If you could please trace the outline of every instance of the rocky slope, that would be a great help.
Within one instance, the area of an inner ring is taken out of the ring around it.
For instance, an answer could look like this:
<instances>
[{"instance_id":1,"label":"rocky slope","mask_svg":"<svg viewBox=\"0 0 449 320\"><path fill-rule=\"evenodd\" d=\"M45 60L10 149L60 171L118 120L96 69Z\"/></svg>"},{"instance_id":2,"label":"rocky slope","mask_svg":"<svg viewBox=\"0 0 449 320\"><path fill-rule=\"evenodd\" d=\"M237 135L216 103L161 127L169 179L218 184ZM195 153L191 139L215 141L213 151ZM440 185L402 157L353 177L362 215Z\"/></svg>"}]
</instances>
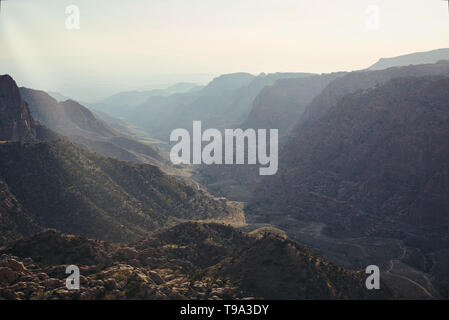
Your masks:
<instances>
[{"instance_id":1,"label":"rocky slope","mask_svg":"<svg viewBox=\"0 0 449 320\"><path fill-rule=\"evenodd\" d=\"M330 110L345 96L354 92L367 89L384 84L392 79L404 77L417 77L437 75L449 75L449 61L442 61L435 64L427 64L403 67L395 67L384 70L374 71L368 71L368 70L352 72L342 77L337 79L328 85L323 92L314 99L306 108L295 127L300 128L306 123L310 123L324 115ZM291 135L295 135L294 131Z\"/></svg>"},{"instance_id":2,"label":"rocky slope","mask_svg":"<svg viewBox=\"0 0 449 320\"><path fill-rule=\"evenodd\" d=\"M338 237L382 237L402 240L408 246L418 249L433 262L418 265L426 272L435 272L434 267L448 261L439 258L449 247L448 236L449 218L448 214L449 176L448 159L449 115L449 77L416 77L398 78L370 89L361 90L345 96L336 103L326 106L327 111L314 119L305 121L296 128L295 137L286 147L280 161L279 172L276 176L265 179L259 186L255 197L249 207L253 217L258 216L258 221L276 221L277 225L292 225L291 219L324 223L328 234ZM328 99L326 95L316 100Z\"/></svg>"},{"instance_id":3,"label":"rocky slope","mask_svg":"<svg viewBox=\"0 0 449 320\"><path fill-rule=\"evenodd\" d=\"M137 243L126 245L115 245L80 237L65 235L53 230L48 230L29 239L16 242L9 247L0 250L0 299L210 299L244 299L257 298L288 299L309 298L332 299L368 299L397 297L386 285L380 291L374 292L363 289L364 280L360 273L345 270L329 264L312 252L286 240L270 235L256 237L222 225L187 223ZM69 291L65 286L65 268L75 263L80 269L80 290Z\"/></svg>"},{"instance_id":4,"label":"rocky slope","mask_svg":"<svg viewBox=\"0 0 449 320\"><path fill-rule=\"evenodd\" d=\"M68 233L81 234L96 238L117 241L131 240L162 227L175 223L179 220L200 219L225 219L236 214L237 209L229 206L225 200L216 200L202 191L163 173L156 166L133 164L99 156L65 141L60 140L55 142L23 144L10 142L0 145L0 178L4 180L12 193L25 209L41 226L55 228Z\"/></svg>"},{"instance_id":5,"label":"rocky slope","mask_svg":"<svg viewBox=\"0 0 449 320\"><path fill-rule=\"evenodd\" d=\"M159 151L154 147L140 142L132 138L113 129L100 120L89 110L80 104L72 100L59 102L43 91L34 90L26 88L20 88L20 92L24 100L28 102L31 111L34 118L44 125L69 139L73 142L85 146L90 150L105 156L127 161L146 163L163 166L165 161L161 156Z\"/></svg>"},{"instance_id":6,"label":"rocky slope","mask_svg":"<svg viewBox=\"0 0 449 320\"><path fill-rule=\"evenodd\" d=\"M271 236L266 236L254 242L237 255L228 258L207 270L208 275L221 278L230 279L246 292L251 292L254 296L269 299L295 300L334 299L365 299L370 298L387 299L396 296L384 283L384 290L377 292L367 290L365 285L366 275L361 271L350 271L335 266L329 263L324 259L308 249L290 241Z\"/></svg>"}]
</instances>

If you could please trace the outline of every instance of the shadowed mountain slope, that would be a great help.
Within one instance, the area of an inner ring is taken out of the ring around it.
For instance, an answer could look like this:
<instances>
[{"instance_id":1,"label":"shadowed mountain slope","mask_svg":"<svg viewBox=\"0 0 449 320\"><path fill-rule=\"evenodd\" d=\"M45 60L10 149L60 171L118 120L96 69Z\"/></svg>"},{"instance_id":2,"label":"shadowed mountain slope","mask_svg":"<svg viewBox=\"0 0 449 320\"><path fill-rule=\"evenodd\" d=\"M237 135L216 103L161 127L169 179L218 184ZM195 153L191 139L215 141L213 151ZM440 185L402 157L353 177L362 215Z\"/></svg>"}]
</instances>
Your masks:
<instances>
[{"instance_id":1,"label":"shadowed mountain slope","mask_svg":"<svg viewBox=\"0 0 449 320\"><path fill-rule=\"evenodd\" d=\"M39 226L25 210L10 191L8 187L1 178L0 181L0 247L8 242L20 239L31 235L41 230Z\"/></svg>"},{"instance_id":2,"label":"shadowed mountain slope","mask_svg":"<svg viewBox=\"0 0 449 320\"><path fill-rule=\"evenodd\" d=\"M254 242L237 255L227 258L217 265L210 268L207 273L213 277L231 279L232 283L238 284L244 291L250 292L256 297L268 299L298 300L311 299L390 299L396 295L384 283L382 291L368 291L365 286L366 276L363 271L350 271L333 265L312 251L293 242L271 236L266 236Z\"/></svg>"},{"instance_id":3,"label":"shadowed mountain slope","mask_svg":"<svg viewBox=\"0 0 449 320\"><path fill-rule=\"evenodd\" d=\"M384 84L392 79L403 77L415 77L437 75L449 75L449 61L442 61L440 63L393 68L377 71L359 71L348 73L341 73L292 79L286 79L278 80L274 85L265 87L259 95L254 100L253 108L246 121L242 124L243 128L271 128L280 130L280 146L284 147L285 152L280 152L279 157L282 165L282 158L289 153L296 153L295 140L303 126L313 126L315 121L332 109L343 97L359 90L363 90ZM198 179L216 194L226 196L238 201L248 201L255 184L259 183L258 167L254 166L211 166L201 166ZM287 140L293 140L290 145Z\"/></svg>"},{"instance_id":4,"label":"shadowed mountain slope","mask_svg":"<svg viewBox=\"0 0 449 320\"><path fill-rule=\"evenodd\" d=\"M421 250L424 255L441 256L448 249L449 207L449 144L449 77L418 77L398 78L373 88L362 90L344 97L319 118L305 123L297 128L296 134L284 149L277 176L268 177L261 182L249 207L250 215L259 221L276 221L276 225L295 225L289 219L324 223L326 233L338 237L383 237L403 240L405 244ZM436 265L448 262L439 258L428 265L418 265L426 271L433 272Z\"/></svg>"},{"instance_id":5,"label":"shadowed mountain slope","mask_svg":"<svg viewBox=\"0 0 449 320\"><path fill-rule=\"evenodd\" d=\"M102 157L62 140L49 143L6 143L0 146L0 176L6 183L16 198L40 225L58 229L66 233L82 234L96 238L117 241L131 240L162 227L175 223L180 219L204 219L225 218L235 210L228 207L225 201L218 201L198 190L162 173L158 168L148 165L133 164Z\"/></svg>"},{"instance_id":6,"label":"shadowed mountain slope","mask_svg":"<svg viewBox=\"0 0 449 320\"><path fill-rule=\"evenodd\" d=\"M345 73L336 73L332 74L326 74L301 78L283 79L276 81L273 85L267 86L260 92L253 102L253 106L246 120L241 126L244 128L251 128L278 129L281 139L287 135L291 128L299 118L308 104L319 94L325 89L328 84L337 78L343 76Z\"/></svg>"},{"instance_id":7,"label":"shadowed mountain slope","mask_svg":"<svg viewBox=\"0 0 449 320\"><path fill-rule=\"evenodd\" d=\"M161 165L165 162L160 155L158 150L151 146L140 142L113 129L94 116L92 112L80 104L72 100L61 102L57 101L45 92L25 88L21 88L20 91L24 100L28 102L31 111L36 120L53 130L65 136L73 142L85 146L90 150L105 156L119 159L129 161Z\"/></svg>"},{"instance_id":8,"label":"shadowed mountain slope","mask_svg":"<svg viewBox=\"0 0 449 320\"><path fill-rule=\"evenodd\" d=\"M358 71L352 72L332 82L307 106L296 127L299 128L306 122L310 123L324 115L331 109L345 96L359 90L363 90L384 84L392 79L404 77L417 77L439 75L449 75L449 61L442 61L435 64L428 64L404 67L397 67L376 71ZM296 135L293 131L292 135Z\"/></svg>"}]
</instances>

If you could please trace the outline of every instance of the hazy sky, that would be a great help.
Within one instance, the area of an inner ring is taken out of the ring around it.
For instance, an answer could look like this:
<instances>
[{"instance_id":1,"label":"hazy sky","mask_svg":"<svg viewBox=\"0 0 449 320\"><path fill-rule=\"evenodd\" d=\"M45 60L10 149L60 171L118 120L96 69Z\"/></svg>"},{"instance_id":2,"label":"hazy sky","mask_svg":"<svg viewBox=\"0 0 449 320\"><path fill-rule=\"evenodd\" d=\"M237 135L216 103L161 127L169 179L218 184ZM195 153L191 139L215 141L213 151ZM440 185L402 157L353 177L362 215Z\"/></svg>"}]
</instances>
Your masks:
<instances>
[{"instance_id":1,"label":"hazy sky","mask_svg":"<svg viewBox=\"0 0 449 320\"><path fill-rule=\"evenodd\" d=\"M448 4L440 0L249 0L35 0L9 0L4 2L0 24L0 74L10 73L21 85L55 91L83 100L94 100L117 91L148 88L157 84L169 84L179 81L206 82L215 75L243 71L253 73L286 71L325 72L366 68L381 58L419 51L425 51L449 46L449 21ZM80 30L66 30L66 6L76 4L80 9ZM379 28L367 27L367 7L376 4L380 10Z\"/></svg>"}]
</instances>

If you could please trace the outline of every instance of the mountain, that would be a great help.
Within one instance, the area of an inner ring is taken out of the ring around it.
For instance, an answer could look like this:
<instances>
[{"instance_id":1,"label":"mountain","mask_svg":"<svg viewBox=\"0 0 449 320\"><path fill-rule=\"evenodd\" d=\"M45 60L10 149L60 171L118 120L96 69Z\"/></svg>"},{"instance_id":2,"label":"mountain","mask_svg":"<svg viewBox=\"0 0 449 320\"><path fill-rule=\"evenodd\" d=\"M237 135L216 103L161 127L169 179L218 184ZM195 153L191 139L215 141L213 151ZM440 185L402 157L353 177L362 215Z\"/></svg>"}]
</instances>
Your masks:
<instances>
[{"instance_id":1,"label":"mountain","mask_svg":"<svg viewBox=\"0 0 449 320\"><path fill-rule=\"evenodd\" d=\"M449 48L440 49L424 52L414 53L400 56L392 58L383 58L368 69L372 70L380 70L395 67L412 65L427 64L432 64L442 60L449 60Z\"/></svg>"},{"instance_id":2,"label":"mountain","mask_svg":"<svg viewBox=\"0 0 449 320\"><path fill-rule=\"evenodd\" d=\"M346 73L335 73L333 74L314 75L297 78L290 78L282 74L276 74L276 78L283 77L269 86L274 77L260 77L257 85L253 85L254 92L261 91L253 100L252 108L244 122L236 127L244 129L279 129L279 144L283 145L288 138L290 130L303 113L307 105L331 82ZM214 165L203 165L198 168L196 178L216 195L224 196L235 201L248 201L251 196L252 190L260 179L258 166L249 165L230 166Z\"/></svg>"},{"instance_id":3,"label":"mountain","mask_svg":"<svg viewBox=\"0 0 449 320\"><path fill-rule=\"evenodd\" d=\"M237 284L246 292L251 292L253 296L268 299L295 300L317 300L374 299L391 299L396 294L384 284L380 286L385 288L380 292L371 292L367 290L365 285L366 275L363 271L350 271L334 266L312 251L291 241L271 236L266 236L261 239L255 241L237 255L231 256L208 270L208 275L219 278L232 279L232 283Z\"/></svg>"},{"instance_id":4,"label":"mountain","mask_svg":"<svg viewBox=\"0 0 449 320\"><path fill-rule=\"evenodd\" d=\"M102 299L152 299L159 300L174 299L219 300L260 298L283 299L315 298L322 299L391 299L397 297L396 293L384 284L375 292L364 289L364 275L357 271L349 271L332 265L311 251L294 243L268 234L259 238L224 225L210 224L185 223L136 243L117 245L77 236L66 235L54 230L47 230L31 238L18 241L0 250L0 299L80 299L85 300ZM77 264L81 273L80 290L67 290L65 286L65 269L68 264Z\"/></svg>"},{"instance_id":5,"label":"mountain","mask_svg":"<svg viewBox=\"0 0 449 320\"><path fill-rule=\"evenodd\" d=\"M281 79L270 86L266 86L255 99L252 109L246 121L238 127L245 128L271 128L280 130L279 142L281 149L290 139L295 140L299 129L303 125L312 126L315 120L332 109L339 100L348 94L380 85L394 78L411 76L442 75L449 74L449 62L443 61L435 64L422 65L393 68L377 71L359 71L348 73L339 73L293 79ZM215 194L227 197L234 200L247 202L251 198L254 187L259 183L260 178L257 166L245 165L239 166L203 165L198 170L197 179ZM285 153L297 152L292 142L286 152L280 151L279 157L281 162Z\"/></svg>"},{"instance_id":6,"label":"mountain","mask_svg":"<svg viewBox=\"0 0 449 320\"><path fill-rule=\"evenodd\" d=\"M101 111L95 110L93 112L96 117L106 123L110 127L115 130L125 135L133 138L144 143L148 143L154 145L159 143L159 141L150 137L147 132L137 127L122 119L116 118L106 113Z\"/></svg>"},{"instance_id":7,"label":"mountain","mask_svg":"<svg viewBox=\"0 0 449 320\"><path fill-rule=\"evenodd\" d=\"M59 102L61 102L69 100L74 100L58 92L51 91L47 91L48 95L49 95L53 98Z\"/></svg>"},{"instance_id":8,"label":"mountain","mask_svg":"<svg viewBox=\"0 0 449 320\"><path fill-rule=\"evenodd\" d=\"M198 91L172 95L164 97L162 96L155 96L150 98L144 103L136 108L132 113L125 116L126 119L149 132L153 136L164 141L168 141L172 130L178 128L191 128L193 120L202 120L207 125L212 127L220 122L221 126L226 121L223 117L233 100L233 97L240 88L249 84L254 78L254 76L246 73L237 73L235 74L223 75L216 78L204 88ZM233 115L227 113L228 117Z\"/></svg>"},{"instance_id":9,"label":"mountain","mask_svg":"<svg viewBox=\"0 0 449 320\"><path fill-rule=\"evenodd\" d=\"M123 113L129 112L129 111L142 104L151 97L156 96L167 96L180 93L185 93L196 90L201 87L196 84L183 82L175 84L165 89L156 89L144 91L133 91L121 92L107 98L99 102L91 104L91 107L95 110L106 112L112 115L119 116Z\"/></svg>"},{"instance_id":10,"label":"mountain","mask_svg":"<svg viewBox=\"0 0 449 320\"><path fill-rule=\"evenodd\" d=\"M416 77L438 75L449 75L449 61L442 61L437 63L403 67L395 67L384 70L370 71L365 70L352 72L330 83L321 94L316 97L306 108L296 125L297 129L307 123L312 123L333 108L345 95L353 93L359 90L363 90L384 84L392 79L403 77Z\"/></svg>"},{"instance_id":11,"label":"mountain","mask_svg":"<svg viewBox=\"0 0 449 320\"><path fill-rule=\"evenodd\" d=\"M92 112L77 102L72 100L59 102L43 91L34 90L26 88L20 88L20 92L23 98L28 104L34 118L44 125L66 137L75 143L85 146L90 150L105 156L133 162L146 163L162 166L165 161L161 156L158 150L152 146L140 142L131 137L121 133L113 129L95 116Z\"/></svg>"},{"instance_id":12,"label":"mountain","mask_svg":"<svg viewBox=\"0 0 449 320\"><path fill-rule=\"evenodd\" d=\"M21 99L20 93L14 80L9 75L2 75L0 78L0 112L1 116L0 121L0 141L4 140L21 141L30 141L36 139L36 124L33 119L27 104Z\"/></svg>"},{"instance_id":13,"label":"mountain","mask_svg":"<svg viewBox=\"0 0 449 320\"><path fill-rule=\"evenodd\" d=\"M128 114L121 114L126 120L147 131L153 136L164 141L168 141L172 130L178 128L191 128L193 120L201 120L204 127L222 129L235 127L247 118L255 98L265 86L273 84L276 80L284 78L301 78L311 75L302 73L281 73L255 76L244 73L238 73L219 76L201 90L166 97L160 96L151 97L143 104Z\"/></svg>"},{"instance_id":14,"label":"mountain","mask_svg":"<svg viewBox=\"0 0 449 320\"><path fill-rule=\"evenodd\" d=\"M357 73L335 80L309 107L323 107L319 112L306 114L295 129L294 135L282 151L278 174L262 180L248 208L249 221L270 222L287 230L290 236L298 240L308 238L309 244L337 260L350 265L387 262L391 259L404 262L420 270L447 279L449 243L447 232L449 225L449 188L449 147L446 142L449 135L449 80L447 71L448 63L401 69L391 78L391 69L381 73ZM369 82L378 84L370 88L361 89L335 100L337 96L344 95L338 88L364 87ZM437 71L447 76L400 77L405 74L418 74L426 68L431 74ZM393 78L380 85L378 79ZM355 251L352 256L347 254L348 250Z\"/></svg>"},{"instance_id":15,"label":"mountain","mask_svg":"<svg viewBox=\"0 0 449 320\"><path fill-rule=\"evenodd\" d=\"M2 243L12 241L44 228L54 228L67 233L85 235L90 237L118 242L143 237L156 230L187 220L210 220L243 221L240 209L224 200L217 200L197 187L167 175L158 168L150 165L131 163L103 157L66 141L41 125L37 125L39 132L32 141L3 141L0 145L0 217L2 223ZM105 134L107 128L94 119L73 101L53 106L43 102L38 114L41 118L54 119L53 123L60 124L66 123L67 130L97 129L90 134ZM0 105L9 113L10 123L19 123L25 113L28 123L34 123L15 83L10 77L1 83ZM51 99L48 95L40 94L33 97ZM52 139L40 140L39 136L48 136ZM6 132L5 128L0 127L1 132Z\"/></svg>"},{"instance_id":16,"label":"mountain","mask_svg":"<svg viewBox=\"0 0 449 320\"><path fill-rule=\"evenodd\" d=\"M306 77L302 78L280 79L273 84L265 87L257 96L253 102L253 106L246 120L241 127L244 128L254 128L279 129L279 133L281 137L285 137L302 113L307 105L333 80L343 75L345 73L335 73L333 74L326 74Z\"/></svg>"},{"instance_id":17,"label":"mountain","mask_svg":"<svg viewBox=\"0 0 449 320\"><path fill-rule=\"evenodd\" d=\"M208 96L224 95L235 91L243 87L248 85L255 79L254 75L247 73L235 73L229 74L222 75L213 79L203 90L203 95Z\"/></svg>"},{"instance_id":18,"label":"mountain","mask_svg":"<svg viewBox=\"0 0 449 320\"><path fill-rule=\"evenodd\" d=\"M22 97L28 104L34 118L47 126L51 129L67 136L84 135L94 138L103 137L111 137L118 134L114 132L102 122L97 119L89 110L73 100L67 100L60 103L45 92L26 88L20 88L20 93Z\"/></svg>"},{"instance_id":19,"label":"mountain","mask_svg":"<svg viewBox=\"0 0 449 320\"><path fill-rule=\"evenodd\" d=\"M113 241L121 241L135 239L155 230L182 220L211 219L225 219L236 213L236 209L227 205L226 201L215 200L203 192L163 173L156 167L150 165L134 164L99 156L65 141L24 144L11 142L0 145L0 179L4 180L11 192L27 212L43 227L55 228L67 233L80 234L95 238Z\"/></svg>"}]
</instances>

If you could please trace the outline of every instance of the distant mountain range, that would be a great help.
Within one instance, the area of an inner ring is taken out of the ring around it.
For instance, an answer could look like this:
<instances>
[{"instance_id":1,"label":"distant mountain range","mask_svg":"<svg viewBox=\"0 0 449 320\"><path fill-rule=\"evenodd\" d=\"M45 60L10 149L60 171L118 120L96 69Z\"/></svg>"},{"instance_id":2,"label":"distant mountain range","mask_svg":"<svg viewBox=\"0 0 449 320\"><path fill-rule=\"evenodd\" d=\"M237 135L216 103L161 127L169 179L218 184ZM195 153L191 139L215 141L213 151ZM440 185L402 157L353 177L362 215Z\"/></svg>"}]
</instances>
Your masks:
<instances>
[{"instance_id":1,"label":"distant mountain range","mask_svg":"<svg viewBox=\"0 0 449 320\"><path fill-rule=\"evenodd\" d=\"M156 89L144 91L130 91L118 93L107 98L99 102L91 103L89 106L95 110L106 112L112 115L121 116L122 113L128 113L136 107L144 103L151 97L156 96L167 96L175 94L184 93L201 89L201 86L191 83L179 83L164 89Z\"/></svg>"},{"instance_id":2,"label":"distant mountain range","mask_svg":"<svg viewBox=\"0 0 449 320\"><path fill-rule=\"evenodd\" d=\"M432 64L438 62L442 60L449 60L449 48L440 49L429 51L409 54L396 57L392 58L382 58L375 64L368 69L372 70L380 70L395 67L412 65L427 64Z\"/></svg>"},{"instance_id":3,"label":"distant mountain range","mask_svg":"<svg viewBox=\"0 0 449 320\"><path fill-rule=\"evenodd\" d=\"M246 120L241 125L242 128L255 128L278 129L282 139L289 134L290 130L303 112L306 106L331 82L337 78L342 76L346 73L334 73L332 74L315 75L301 78L281 79L277 80L274 84L265 86L255 98L250 112Z\"/></svg>"},{"instance_id":4,"label":"distant mountain range","mask_svg":"<svg viewBox=\"0 0 449 320\"><path fill-rule=\"evenodd\" d=\"M273 84L276 80L286 78L302 78L310 75L303 73L284 73L254 76L246 73L237 73L218 77L202 89L168 96L153 96L136 108L109 113L114 116L123 118L148 132L154 137L166 142L169 140L169 136L172 130L178 128L191 128L193 120L201 120L205 127L218 128L231 128L237 125L248 116L254 99L265 86Z\"/></svg>"}]
</instances>

